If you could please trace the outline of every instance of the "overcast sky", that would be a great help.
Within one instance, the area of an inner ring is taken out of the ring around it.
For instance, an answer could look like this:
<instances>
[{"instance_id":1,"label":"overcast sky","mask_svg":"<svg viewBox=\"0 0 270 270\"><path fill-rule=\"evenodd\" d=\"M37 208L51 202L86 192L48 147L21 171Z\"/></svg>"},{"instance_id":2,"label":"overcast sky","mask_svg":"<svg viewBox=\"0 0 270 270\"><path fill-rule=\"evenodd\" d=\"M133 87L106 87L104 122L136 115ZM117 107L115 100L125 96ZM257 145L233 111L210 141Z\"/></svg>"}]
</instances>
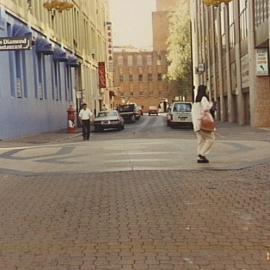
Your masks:
<instances>
[{"instance_id":1,"label":"overcast sky","mask_svg":"<svg viewBox=\"0 0 270 270\"><path fill-rule=\"evenodd\" d=\"M152 45L152 11L156 10L156 0L109 0L110 7L111 11L111 19L113 23L113 45L132 45L139 48L151 49Z\"/></svg>"}]
</instances>

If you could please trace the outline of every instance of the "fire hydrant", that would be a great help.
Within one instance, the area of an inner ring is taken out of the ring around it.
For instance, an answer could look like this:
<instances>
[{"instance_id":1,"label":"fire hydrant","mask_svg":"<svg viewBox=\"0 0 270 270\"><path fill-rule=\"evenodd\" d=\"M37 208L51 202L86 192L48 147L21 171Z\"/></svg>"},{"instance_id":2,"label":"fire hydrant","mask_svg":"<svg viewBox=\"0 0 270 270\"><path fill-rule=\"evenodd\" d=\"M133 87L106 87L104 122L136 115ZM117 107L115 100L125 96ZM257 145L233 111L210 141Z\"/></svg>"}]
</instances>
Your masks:
<instances>
[{"instance_id":1,"label":"fire hydrant","mask_svg":"<svg viewBox=\"0 0 270 270\"><path fill-rule=\"evenodd\" d=\"M75 133L76 131L76 111L73 107L73 105L70 105L67 111L68 115L68 130L67 128L68 133Z\"/></svg>"}]
</instances>

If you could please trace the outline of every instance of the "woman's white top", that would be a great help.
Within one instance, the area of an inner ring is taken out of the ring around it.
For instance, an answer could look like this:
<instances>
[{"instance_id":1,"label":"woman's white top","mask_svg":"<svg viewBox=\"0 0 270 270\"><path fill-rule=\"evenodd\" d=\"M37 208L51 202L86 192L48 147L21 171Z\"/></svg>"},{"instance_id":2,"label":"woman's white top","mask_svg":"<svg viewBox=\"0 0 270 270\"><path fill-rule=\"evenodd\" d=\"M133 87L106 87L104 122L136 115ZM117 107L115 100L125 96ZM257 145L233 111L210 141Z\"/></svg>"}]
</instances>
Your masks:
<instances>
[{"instance_id":1,"label":"woman's white top","mask_svg":"<svg viewBox=\"0 0 270 270\"><path fill-rule=\"evenodd\" d=\"M195 132L196 132L200 130L201 119L203 115L203 113L210 110L212 106L212 102L209 102L207 98L205 97L203 97L201 101L202 102L194 102L192 106L192 116L193 128Z\"/></svg>"}]
</instances>

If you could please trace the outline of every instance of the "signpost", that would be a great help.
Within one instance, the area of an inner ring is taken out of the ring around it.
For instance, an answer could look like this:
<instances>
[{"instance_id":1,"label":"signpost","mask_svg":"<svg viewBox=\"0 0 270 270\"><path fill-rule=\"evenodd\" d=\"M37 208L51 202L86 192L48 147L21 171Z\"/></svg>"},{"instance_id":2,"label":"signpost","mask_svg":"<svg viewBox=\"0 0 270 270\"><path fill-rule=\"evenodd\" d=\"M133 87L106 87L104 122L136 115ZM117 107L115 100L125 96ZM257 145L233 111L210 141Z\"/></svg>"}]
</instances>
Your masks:
<instances>
[{"instance_id":1,"label":"signpost","mask_svg":"<svg viewBox=\"0 0 270 270\"><path fill-rule=\"evenodd\" d=\"M263 48L261 49L257 49L256 52L256 76L269 76L269 63L268 50L267 48Z\"/></svg>"}]
</instances>

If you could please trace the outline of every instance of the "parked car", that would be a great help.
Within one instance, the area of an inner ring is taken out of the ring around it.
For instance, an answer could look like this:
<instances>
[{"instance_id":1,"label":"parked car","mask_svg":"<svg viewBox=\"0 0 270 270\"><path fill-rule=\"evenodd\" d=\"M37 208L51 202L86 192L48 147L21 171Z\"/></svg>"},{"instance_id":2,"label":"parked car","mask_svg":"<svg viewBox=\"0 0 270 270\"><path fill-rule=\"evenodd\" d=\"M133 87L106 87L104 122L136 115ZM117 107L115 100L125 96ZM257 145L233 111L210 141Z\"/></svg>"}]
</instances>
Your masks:
<instances>
[{"instance_id":1,"label":"parked car","mask_svg":"<svg viewBox=\"0 0 270 270\"><path fill-rule=\"evenodd\" d=\"M192 114L191 116L192 103L190 102L174 102L170 107L169 111L167 115L167 125L171 127L182 126L192 127Z\"/></svg>"},{"instance_id":2,"label":"parked car","mask_svg":"<svg viewBox=\"0 0 270 270\"><path fill-rule=\"evenodd\" d=\"M156 106L149 106L148 115L150 115L155 114L153 115L158 115L158 107Z\"/></svg>"},{"instance_id":3,"label":"parked car","mask_svg":"<svg viewBox=\"0 0 270 270\"><path fill-rule=\"evenodd\" d=\"M142 115L143 117L143 112L142 107L137 105L136 108L137 115L137 119L139 119Z\"/></svg>"},{"instance_id":4,"label":"parked car","mask_svg":"<svg viewBox=\"0 0 270 270\"><path fill-rule=\"evenodd\" d=\"M124 128L124 120L120 115L117 110L111 110L109 111L103 111L99 112L97 116L94 121L94 125L95 131L102 131L105 129L114 129L123 130Z\"/></svg>"}]
</instances>

